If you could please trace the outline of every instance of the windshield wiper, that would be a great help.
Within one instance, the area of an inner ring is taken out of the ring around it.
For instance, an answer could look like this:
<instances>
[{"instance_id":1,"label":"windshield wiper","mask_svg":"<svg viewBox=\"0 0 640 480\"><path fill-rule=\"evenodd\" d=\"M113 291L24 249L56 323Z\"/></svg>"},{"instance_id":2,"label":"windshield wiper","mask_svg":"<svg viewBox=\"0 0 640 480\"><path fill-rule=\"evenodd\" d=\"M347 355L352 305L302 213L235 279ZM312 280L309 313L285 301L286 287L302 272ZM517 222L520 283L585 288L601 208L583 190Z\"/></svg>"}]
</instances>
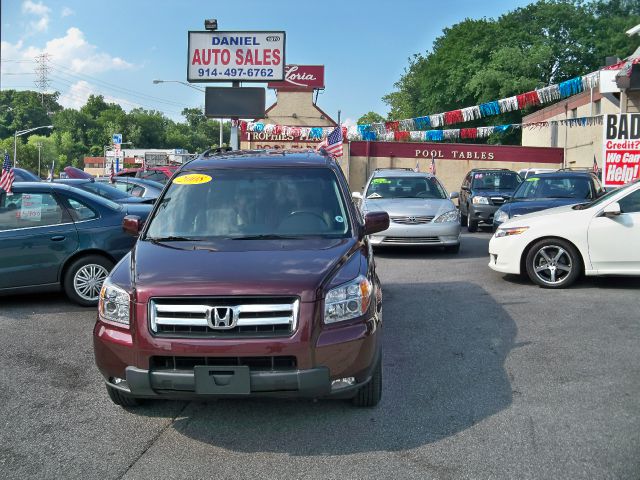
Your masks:
<instances>
[{"instance_id":1,"label":"windshield wiper","mask_svg":"<svg viewBox=\"0 0 640 480\"><path fill-rule=\"evenodd\" d=\"M229 237L233 240L269 240L276 239L274 240L281 239L295 239L300 237L292 236L288 236L273 234L258 234L260 235L255 235L239 236Z\"/></svg>"},{"instance_id":2,"label":"windshield wiper","mask_svg":"<svg viewBox=\"0 0 640 480\"><path fill-rule=\"evenodd\" d=\"M148 236L144 239L155 242L170 241L201 241L201 239L188 237L178 236L155 237L148 237Z\"/></svg>"}]
</instances>

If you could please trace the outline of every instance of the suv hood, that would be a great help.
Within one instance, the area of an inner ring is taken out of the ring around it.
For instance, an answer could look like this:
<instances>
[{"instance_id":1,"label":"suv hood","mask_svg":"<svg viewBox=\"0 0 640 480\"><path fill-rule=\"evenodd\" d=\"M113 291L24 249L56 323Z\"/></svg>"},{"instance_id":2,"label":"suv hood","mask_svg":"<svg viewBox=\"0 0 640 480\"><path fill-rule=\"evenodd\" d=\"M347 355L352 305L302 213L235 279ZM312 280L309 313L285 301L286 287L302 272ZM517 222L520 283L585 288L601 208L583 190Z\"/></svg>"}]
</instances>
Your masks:
<instances>
[{"instance_id":1,"label":"suv hood","mask_svg":"<svg viewBox=\"0 0 640 480\"><path fill-rule=\"evenodd\" d=\"M411 198L400 198L386 199L383 198L379 199L366 199L363 205L364 212L381 211L385 211L391 216L422 215L431 215L436 216L455 209L456 208L452 201L448 199L433 199Z\"/></svg>"},{"instance_id":2,"label":"suv hood","mask_svg":"<svg viewBox=\"0 0 640 480\"><path fill-rule=\"evenodd\" d=\"M139 303L146 302L151 297L174 296L225 296L276 295L299 296L302 302L315 301L318 296L317 290L345 256L356 244L355 238L341 239L261 240L226 240L215 242L160 242L138 241L131 255L131 269Z\"/></svg>"}]
</instances>

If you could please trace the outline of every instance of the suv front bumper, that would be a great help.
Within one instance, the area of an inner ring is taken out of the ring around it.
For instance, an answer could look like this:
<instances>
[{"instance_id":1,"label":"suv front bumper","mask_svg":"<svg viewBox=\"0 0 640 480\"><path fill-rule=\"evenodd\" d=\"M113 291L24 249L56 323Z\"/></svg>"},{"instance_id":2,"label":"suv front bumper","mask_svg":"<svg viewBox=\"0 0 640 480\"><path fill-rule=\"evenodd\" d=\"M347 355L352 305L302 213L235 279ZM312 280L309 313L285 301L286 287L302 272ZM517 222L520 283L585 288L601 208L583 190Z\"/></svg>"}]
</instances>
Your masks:
<instances>
[{"instance_id":1,"label":"suv front bumper","mask_svg":"<svg viewBox=\"0 0 640 480\"><path fill-rule=\"evenodd\" d=\"M470 219L476 222L491 225L493 225L493 220L495 212L501 207L496 205L476 204L472 204L469 208L468 214Z\"/></svg>"}]
</instances>

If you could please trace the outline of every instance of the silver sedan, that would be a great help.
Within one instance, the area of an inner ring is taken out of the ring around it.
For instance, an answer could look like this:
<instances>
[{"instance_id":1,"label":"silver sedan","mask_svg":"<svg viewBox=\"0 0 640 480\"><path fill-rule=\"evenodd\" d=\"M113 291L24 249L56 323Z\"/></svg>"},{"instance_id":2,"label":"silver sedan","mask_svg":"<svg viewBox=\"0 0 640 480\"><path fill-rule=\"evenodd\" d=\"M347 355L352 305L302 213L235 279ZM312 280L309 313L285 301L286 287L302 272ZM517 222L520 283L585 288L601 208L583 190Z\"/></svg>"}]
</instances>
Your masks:
<instances>
[{"instance_id":1,"label":"silver sedan","mask_svg":"<svg viewBox=\"0 0 640 480\"><path fill-rule=\"evenodd\" d=\"M432 174L400 169L377 169L367 183L363 193L354 191L353 196L358 201L362 212L379 211L386 211L390 218L390 225L388 229L370 237L371 245L379 246L409 245L413 246L422 245L443 246L447 252L458 253L460 246L460 220L459 211L450 199L458 197L455 191L449 196L439 180Z\"/></svg>"}]
</instances>

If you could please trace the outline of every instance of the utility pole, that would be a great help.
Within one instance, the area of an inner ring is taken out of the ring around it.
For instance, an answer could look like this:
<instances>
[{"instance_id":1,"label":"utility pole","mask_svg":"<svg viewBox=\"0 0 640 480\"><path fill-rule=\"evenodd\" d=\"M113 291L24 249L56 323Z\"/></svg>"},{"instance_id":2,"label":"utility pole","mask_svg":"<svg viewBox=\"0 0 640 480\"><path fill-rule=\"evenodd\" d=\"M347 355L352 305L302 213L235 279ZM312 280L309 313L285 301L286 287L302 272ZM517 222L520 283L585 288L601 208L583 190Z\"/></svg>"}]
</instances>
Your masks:
<instances>
[{"instance_id":1,"label":"utility pole","mask_svg":"<svg viewBox=\"0 0 640 480\"><path fill-rule=\"evenodd\" d=\"M40 142L37 143L38 153L38 177L40 177L41 165L41 151L43 144Z\"/></svg>"},{"instance_id":2,"label":"utility pole","mask_svg":"<svg viewBox=\"0 0 640 480\"><path fill-rule=\"evenodd\" d=\"M35 85L40 90L41 98L41 102L44 107L44 96L45 92L49 86L49 82L48 78L49 68L48 64L50 55L46 53L43 53L35 57L36 65L35 71L36 75Z\"/></svg>"}]
</instances>

